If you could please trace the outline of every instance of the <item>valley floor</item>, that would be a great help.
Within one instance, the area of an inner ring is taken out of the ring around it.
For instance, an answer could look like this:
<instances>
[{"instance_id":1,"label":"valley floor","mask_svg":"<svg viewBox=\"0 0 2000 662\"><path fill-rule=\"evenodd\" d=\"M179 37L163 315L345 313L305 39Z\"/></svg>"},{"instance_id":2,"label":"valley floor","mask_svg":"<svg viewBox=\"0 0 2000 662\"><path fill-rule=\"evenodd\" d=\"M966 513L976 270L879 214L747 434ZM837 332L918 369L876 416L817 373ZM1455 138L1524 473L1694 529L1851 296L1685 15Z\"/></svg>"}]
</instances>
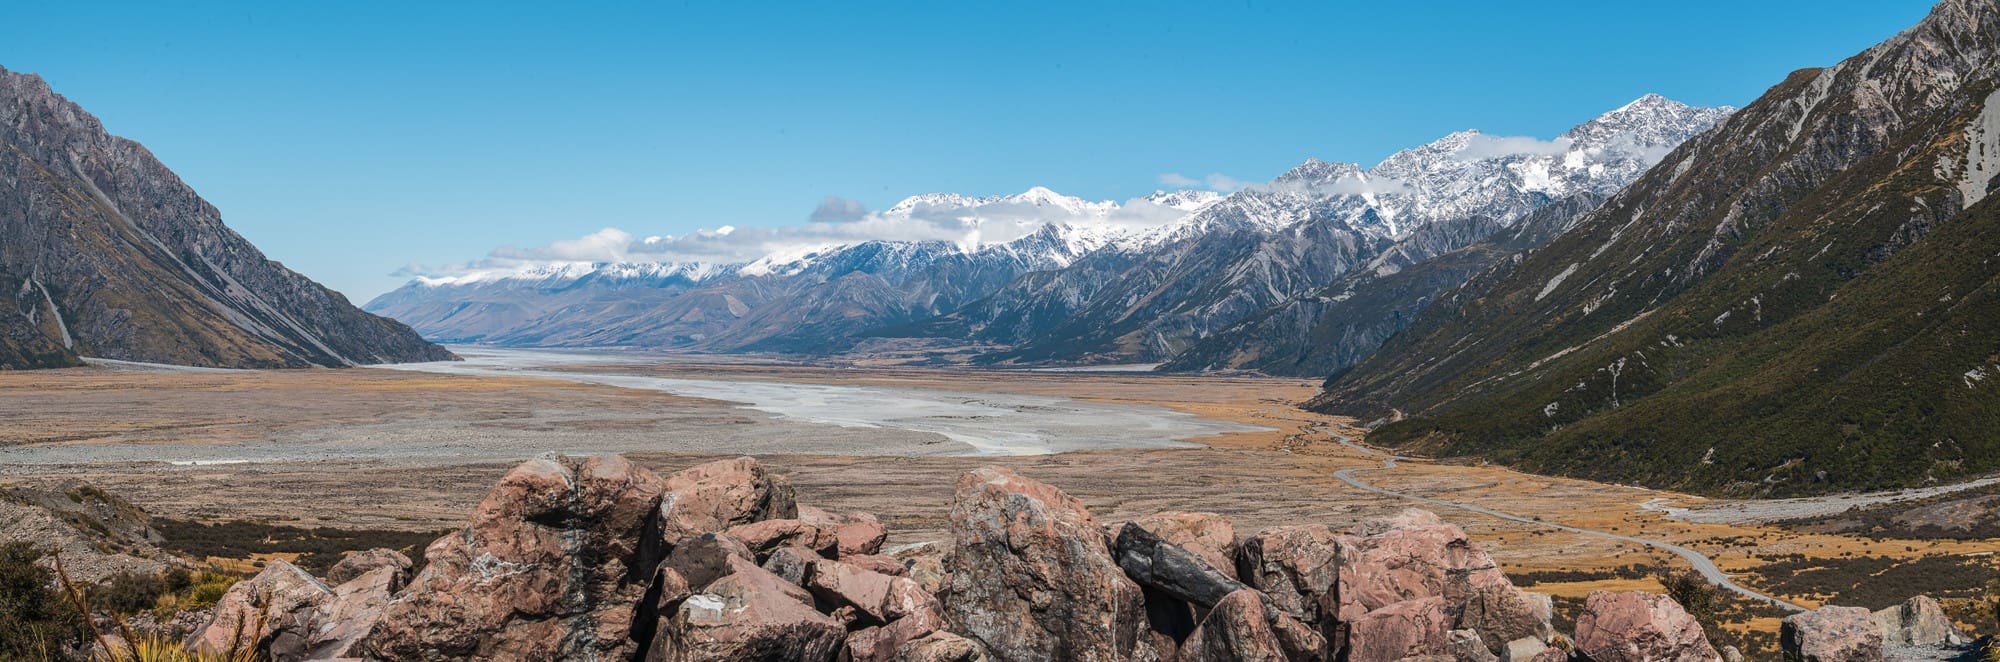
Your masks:
<instances>
[{"instance_id":1,"label":"valley floor","mask_svg":"<svg viewBox=\"0 0 2000 662\"><path fill-rule=\"evenodd\" d=\"M1936 588L1861 581L1910 570L1971 592L1989 576L2000 542L1871 538L1780 527L1743 514L1769 510L1646 489L1530 475L1492 466L1407 459L1384 469L1381 458L1339 442L1336 433L1362 438L1347 421L1306 412L1293 406L1315 394L1315 383L1290 379L1172 376L1119 372L1072 373L801 366L750 362L592 362L589 372L645 378L807 384L1000 396L1071 398L1090 405L1163 407L1219 424L1198 448L1099 448L1045 455L977 456L940 434L883 427L838 427L661 391L524 376L456 375L381 369L172 373L125 366L0 375L0 482L83 478L167 518L422 532L453 528L512 463L543 451L622 452L659 470L677 469L723 455L752 454L791 476L803 500L833 509L878 512L892 531L892 543L940 539L957 475L980 465L1000 464L1073 493L1108 521L1169 509L1213 511L1231 516L1242 530L1310 521L1344 525L1413 504L1340 481L1333 473L1354 468L1375 488L1518 515L1523 521L1441 508L1438 514L1464 527L1524 586L1574 600L1595 589L1659 588L1644 567L1673 557L1642 545L1551 528L1543 522L1684 546L1703 554L1744 586L1808 607L1830 599L1875 608L1901 600L1895 591ZM1779 613L1749 609L1735 613L1736 628L1774 636ZM1697 516L1672 518L1675 508L1692 508Z\"/></svg>"}]
</instances>

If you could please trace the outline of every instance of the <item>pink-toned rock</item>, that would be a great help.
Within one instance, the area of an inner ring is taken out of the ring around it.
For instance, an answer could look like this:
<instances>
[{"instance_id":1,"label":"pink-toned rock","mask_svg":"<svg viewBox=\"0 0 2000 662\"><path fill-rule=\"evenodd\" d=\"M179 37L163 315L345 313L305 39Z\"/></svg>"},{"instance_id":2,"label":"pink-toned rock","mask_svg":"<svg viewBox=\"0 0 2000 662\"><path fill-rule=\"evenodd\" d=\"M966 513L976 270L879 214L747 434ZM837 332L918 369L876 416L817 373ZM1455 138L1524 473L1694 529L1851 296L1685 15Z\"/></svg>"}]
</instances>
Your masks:
<instances>
[{"instance_id":1,"label":"pink-toned rock","mask_svg":"<svg viewBox=\"0 0 2000 662\"><path fill-rule=\"evenodd\" d=\"M1239 555L1238 577L1246 584L1267 594L1276 605L1299 620L1331 635L1336 612L1336 585L1340 577L1339 560L1342 548L1353 543L1352 537L1340 535L1325 525L1299 525L1273 528L1262 531L1243 541Z\"/></svg>"},{"instance_id":2,"label":"pink-toned rock","mask_svg":"<svg viewBox=\"0 0 2000 662\"><path fill-rule=\"evenodd\" d=\"M1233 522L1221 515L1202 512L1166 511L1137 518L1135 523L1163 539L1201 558L1215 568L1236 579L1237 537Z\"/></svg>"},{"instance_id":3,"label":"pink-toned rock","mask_svg":"<svg viewBox=\"0 0 2000 662\"><path fill-rule=\"evenodd\" d=\"M680 662L752 660L830 661L841 647L847 633L841 623L811 607L811 597L803 589L757 567L747 559L731 558L732 573L714 582L704 591L683 600L656 650L666 651L658 655L649 650L649 660Z\"/></svg>"},{"instance_id":4,"label":"pink-toned rock","mask_svg":"<svg viewBox=\"0 0 2000 662\"><path fill-rule=\"evenodd\" d=\"M1114 563L1103 531L1081 502L1051 486L1021 477L1007 470L988 467L969 472L959 480L949 525L953 546L947 562L950 577L946 605L958 632L980 641L995 658L1008 661L1062 659L1105 660L1132 659L1154 655L1142 636L1148 625L1141 589Z\"/></svg>"},{"instance_id":5,"label":"pink-toned rock","mask_svg":"<svg viewBox=\"0 0 2000 662\"><path fill-rule=\"evenodd\" d=\"M733 558L753 559L754 555L742 542L731 536L713 533L706 533L680 541L665 560L665 565L675 570L692 587L698 590L729 573L729 560Z\"/></svg>"},{"instance_id":6,"label":"pink-toned rock","mask_svg":"<svg viewBox=\"0 0 2000 662\"><path fill-rule=\"evenodd\" d=\"M984 647L976 641L946 632L936 632L922 638L906 643L898 649L896 659L902 662L985 662L988 658Z\"/></svg>"},{"instance_id":7,"label":"pink-toned rock","mask_svg":"<svg viewBox=\"0 0 2000 662\"><path fill-rule=\"evenodd\" d=\"M394 550L377 548L347 555L328 570L325 575L325 583L331 586L338 586L378 568L387 567L397 570L396 580L390 591L399 590L406 581L413 564L407 556Z\"/></svg>"},{"instance_id":8,"label":"pink-toned rock","mask_svg":"<svg viewBox=\"0 0 2000 662\"><path fill-rule=\"evenodd\" d=\"M1514 662L1528 659L1537 653L1522 653L1523 641L1535 642L1535 646L1545 646L1555 633L1552 625L1553 604L1548 596L1519 590L1510 584L1487 584L1472 589L1463 602L1452 605L1456 617L1452 627L1477 632L1493 652L1501 654L1506 646L1515 647Z\"/></svg>"},{"instance_id":9,"label":"pink-toned rock","mask_svg":"<svg viewBox=\"0 0 2000 662\"><path fill-rule=\"evenodd\" d=\"M665 481L665 496L659 505L661 534L668 546L704 533L723 532L732 527L772 519L796 519L798 512L792 487L785 477L767 472L755 459L746 457L701 464L671 475Z\"/></svg>"},{"instance_id":10,"label":"pink-toned rock","mask_svg":"<svg viewBox=\"0 0 2000 662\"><path fill-rule=\"evenodd\" d=\"M1457 662L1499 662L1500 658L1488 648L1478 634L1474 631L1460 629L1447 632L1446 637L1447 656Z\"/></svg>"},{"instance_id":11,"label":"pink-toned rock","mask_svg":"<svg viewBox=\"0 0 2000 662\"><path fill-rule=\"evenodd\" d=\"M811 569L812 564L824 558L811 550L798 547L784 547L773 552L760 567L792 583L803 586Z\"/></svg>"},{"instance_id":12,"label":"pink-toned rock","mask_svg":"<svg viewBox=\"0 0 2000 662\"><path fill-rule=\"evenodd\" d=\"M1779 642L1786 659L1802 662L1878 662L1884 659L1884 632L1873 620L1871 612L1863 608L1851 607L1824 607L1817 610L1793 615L1783 619Z\"/></svg>"},{"instance_id":13,"label":"pink-toned rock","mask_svg":"<svg viewBox=\"0 0 2000 662\"><path fill-rule=\"evenodd\" d=\"M946 551L942 545L927 542L905 546L889 554L902 562L906 570L904 575L916 581L932 594L942 594L949 579L945 565Z\"/></svg>"},{"instance_id":14,"label":"pink-toned rock","mask_svg":"<svg viewBox=\"0 0 2000 662\"><path fill-rule=\"evenodd\" d=\"M833 532L838 541L838 556L842 558L852 555L877 554L887 538L886 529L875 515L863 512L836 513L809 506L799 506L797 518Z\"/></svg>"},{"instance_id":15,"label":"pink-toned rock","mask_svg":"<svg viewBox=\"0 0 2000 662\"><path fill-rule=\"evenodd\" d=\"M760 560L768 558L771 553L782 547L800 547L811 550L821 556L831 557L837 554L839 541L832 531L798 519L770 519L729 528L726 533L741 542Z\"/></svg>"},{"instance_id":16,"label":"pink-toned rock","mask_svg":"<svg viewBox=\"0 0 2000 662\"><path fill-rule=\"evenodd\" d=\"M1411 657L1432 655L1440 656L1449 654L1450 644L1446 634L1451 628L1443 597L1429 597L1392 604L1370 611L1348 624L1348 646L1347 659L1351 662L1391 662Z\"/></svg>"},{"instance_id":17,"label":"pink-toned rock","mask_svg":"<svg viewBox=\"0 0 2000 662\"><path fill-rule=\"evenodd\" d=\"M1588 595L1583 609L1577 617L1575 646L1596 662L1720 662L1723 658L1707 639L1699 622L1668 596L1641 592L1616 592L1594 591Z\"/></svg>"},{"instance_id":18,"label":"pink-toned rock","mask_svg":"<svg viewBox=\"0 0 2000 662\"><path fill-rule=\"evenodd\" d=\"M1218 603L1180 646L1179 659L1188 662L1219 662L1239 660L1282 662L1289 660L1323 660L1331 657L1328 643L1320 634L1277 607L1268 597L1254 590L1246 589L1231 593Z\"/></svg>"},{"instance_id":19,"label":"pink-toned rock","mask_svg":"<svg viewBox=\"0 0 2000 662\"><path fill-rule=\"evenodd\" d=\"M847 662L889 662L902 659L899 655L905 645L944 630L927 623L925 619L903 619L881 626L869 626L850 633L846 643Z\"/></svg>"},{"instance_id":20,"label":"pink-toned rock","mask_svg":"<svg viewBox=\"0 0 2000 662\"><path fill-rule=\"evenodd\" d=\"M309 574L282 560L271 560L259 574L232 586L216 605L208 622L189 637L187 644L190 648L218 653L246 649L259 651L263 657L281 662L304 659L310 651L316 613L335 596L330 589Z\"/></svg>"},{"instance_id":21,"label":"pink-toned rock","mask_svg":"<svg viewBox=\"0 0 2000 662\"><path fill-rule=\"evenodd\" d=\"M629 636L635 619L646 617L637 610L665 550L647 540L648 524L660 506L666 483L653 473L614 455L583 460L539 459L527 462L510 471L479 505L468 526L433 543L426 551L428 565L389 606L380 624L359 647L364 654L387 659L479 658L547 659L631 657L637 645Z\"/></svg>"},{"instance_id":22,"label":"pink-toned rock","mask_svg":"<svg viewBox=\"0 0 2000 662\"><path fill-rule=\"evenodd\" d=\"M314 611L307 659L322 660L349 657L353 649L379 622L392 598L396 587L402 583L409 562L404 558L404 564L384 563L333 588L332 595Z\"/></svg>"},{"instance_id":23,"label":"pink-toned rock","mask_svg":"<svg viewBox=\"0 0 2000 662\"><path fill-rule=\"evenodd\" d=\"M1944 611L1941 604L1933 598L1919 595L1897 605L1873 612L1872 617L1885 634L1885 644L1891 646L1935 647L1943 645L1956 646L1971 641Z\"/></svg>"},{"instance_id":24,"label":"pink-toned rock","mask_svg":"<svg viewBox=\"0 0 2000 662\"><path fill-rule=\"evenodd\" d=\"M1492 653L1501 654L1510 643L1528 638L1545 646L1552 634L1552 607L1548 597L1516 590L1491 558L1472 543L1463 530L1424 510L1407 510L1393 516L1370 520L1356 526L1342 549L1339 562L1338 621L1355 622L1370 611L1413 600L1440 596L1453 619L1449 629L1474 630Z\"/></svg>"},{"instance_id":25,"label":"pink-toned rock","mask_svg":"<svg viewBox=\"0 0 2000 662\"><path fill-rule=\"evenodd\" d=\"M671 662L676 656L674 644L671 639L672 623L678 612L680 604L693 595L694 591L677 571L662 564L656 572L652 587L642 599L641 608L642 615L651 614L650 626L643 625L633 632L634 641L644 652L643 660L647 662Z\"/></svg>"},{"instance_id":26,"label":"pink-toned rock","mask_svg":"<svg viewBox=\"0 0 2000 662\"><path fill-rule=\"evenodd\" d=\"M828 603L851 606L876 623L888 623L906 620L918 621L915 637L947 627L942 604L936 598L910 579L870 571L841 561L821 560L813 564L805 585L810 592Z\"/></svg>"},{"instance_id":27,"label":"pink-toned rock","mask_svg":"<svg viewBox=\"0 0 2000 662\"><path fill-rule=\"evenodd\" d=\"M1367 521L1355 528L1357 536L1343 552L1340 571L1340 612L1343 620L1394 603L1434 596L1444 597L1449 605L1463 604L1479 590L1513 587L1489 555L1478 549L1460 527L1443 522L1427 511L1409 510L1392 517ZM1480 633L1490 647L1496 643L1484 632Z\"/></svg>"},{"instance_id":28,"label":"pink-toned rock","mask_svg":"<svg viewBox=\"0 0 2000 662\"><path fill-rule=\"evenodd\" d=\"M842 563L893 576L908 576L909 568L905 566L904 562L894 557L881 554L858 554L856 555L843 555L839 559Z\"/></svg>"}]
</instances>

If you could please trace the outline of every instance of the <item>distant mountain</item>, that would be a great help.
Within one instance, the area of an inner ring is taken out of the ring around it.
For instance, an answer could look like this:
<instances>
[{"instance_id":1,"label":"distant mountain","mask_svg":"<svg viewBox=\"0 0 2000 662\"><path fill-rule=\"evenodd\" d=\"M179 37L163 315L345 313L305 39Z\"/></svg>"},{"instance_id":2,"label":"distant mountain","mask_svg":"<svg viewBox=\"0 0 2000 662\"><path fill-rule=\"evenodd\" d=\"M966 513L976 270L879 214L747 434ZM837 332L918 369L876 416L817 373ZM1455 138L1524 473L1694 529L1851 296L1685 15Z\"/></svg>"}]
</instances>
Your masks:
<instances>
[{"instance_id":1,"label":"distant mountain","mask_svg":"<svg viewBox=\"0 0 2000 662\"><path fill-rule=\"evenodd\" d=\"M1024 273L1061 269L1131 231L1121 226L1119 203L1090 202L1037 187L1017 195L974 197L935 193L907 198L881 214L890 221L930 217L1004 236L1021 235L1006 242L964 244L942 241L865 241L782 253L739 264L573 263L481 272L458 277L416 280L369 303L367 309L403 320L434 339L518 345L593 346L634 345L716 351L838 352L848 348L861 331L935 317L992 293ZM1177 216L1213 203L1219 196L1206 191L1161 192L1132 203Z\"/></svg>"},{"instance_id":2,"label":"distant mountain","mask_svg":"<svg viewBox=\"0 0 2000 662\"><path fill-rule=\"evenodd\" d=\"M1618 190L1679 143L1728 115L1729 109L1696 108L1651 94L1550 140L1496 137L1469 130L1392 156L1373 168L1310 160L1273 181L1224 196L1208 191L1163 191L1124 205L1066 197L1040 187L1015 195L974 197L942 192L906 198L872 220L892 226L911 219L964 230L968 241L864 241L787 251L740 263L568 263L482 270L454 277L418 279L367 304L368 310L406 321L432 339L537 346L650 346L716 352L841 353L884 338L919 338L934 346L971 346L989 363L1095 363L1169 360L1243 320L1306 296L1363 269L1386 275L1470 246L1557 201L1598 199ZM1397 292L1402 318L1476 268L1465 263ZM1332 368L1324 362L1254 366L1226 349L1203 354L1217 366L1271 368L1278 373ZM1372 330L1336 353L1361 356L1401 325L1392 314L1386 331ZM1265 318L1306 322L1316 311L1301 308Z\"/></svg>"},{"instance_id":3,"label":"distant mountain","mask_svg":"<svg viewBox=\"0 0 2000 662\"><path fill-rule=\"evenodd\" d=\"M23 368L75 365L79 356L214 367L303 367L450 359L450 353L425 341L403 324L361 312L339 295L270 260L221 222L219 213L137 143L108 134L96 118L54 92L39 77L0 70L0 204L0 287L8 297L0 300L0 366Z\"/></svg>"},{"instance_id":4,"label":"distant mountain","mask_svg":"<svg viewBox=\"0 0 2000 662\"><path fill-rule=\"evenodd\" d=\"M1061 271L1024 277L992 296L925 326L919 333L966 337L1013 348L984 357L991 362L1139 362L1171 360L1238 322L1313 293L1360 269L1387 275L1476 243L1554 201L1615 193L1682 141L1729 115L1730 108L1696 108L1651 94L1548 141L1495 137L1469 130L1393 155L1374 168L1310 160L1270 183L1241 190L1160 231L1112 244ZM1238 354L1236 349L1212 344L1178 366L1275 368L1279 373L1322 375L1335 366L1321 360L1286 366ZM1305 339L1304 330L1318 320L1314 310L1272 311L1264 319L1296 322L1267 333ZM1419 288L1398 290L1399 304L1417 304L1456 282L1467 269L1459 267ZM1347 344L1335 352L1361 357L1396 327L1392 316L1381 329L1350 338L1322 338ZM1313 352L1293 340L1281 352Z\"/></svg>"},{"instance_id":5,"label":"distant mountain","mask_svg":"<svg viewBox=\"0 0 2000 662\"><path fill-rule=\"evenodd\" d=\"M1550 243L1444 296L1373 356L1331 381L1316 408L1389 420L1370 440L1434 454L1479 454L1540 471L1730 494L1767 495L1925 484L2000 469L2000 242L2000 208L1989 198L2000 168L2000 9L1992 0L1946 0L1920 24L1831 68L1798 71L1716 129L1686 143L1638 181Z\"/></svg>"}]
</instances>

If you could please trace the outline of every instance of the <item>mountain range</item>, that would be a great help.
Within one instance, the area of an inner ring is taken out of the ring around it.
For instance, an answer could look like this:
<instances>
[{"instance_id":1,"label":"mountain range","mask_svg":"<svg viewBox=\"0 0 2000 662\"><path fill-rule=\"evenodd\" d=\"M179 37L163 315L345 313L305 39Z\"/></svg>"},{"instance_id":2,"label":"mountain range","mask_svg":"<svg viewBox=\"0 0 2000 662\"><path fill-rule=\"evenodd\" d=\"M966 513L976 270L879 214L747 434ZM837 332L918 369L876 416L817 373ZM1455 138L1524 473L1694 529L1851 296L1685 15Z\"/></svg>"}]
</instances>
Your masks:
<instances>
[{"instance_id":1,"label":"mountain range","mask_svg":"<svg viewBox=\"0 0 2000 662\"><path fill-rule=\"evenodd\" d=\"M1370 441L1424 453L1483 456L1541 471L1753 497L1943 482L2000 467L2000 206L1990 198L2000 166L2000 7L1991 0L1946 0L1918 25L1832 67L1797 71L1715 129L1685 143L1647 174L1541 248L1524 251L1443 295L1379 351L1331 379L1315 408L1381 421Z\"/></svg>"},{"instance_id":2,"label":"mountain range","mask_svg":"<svg viewBox=\"0 0 2000 662\"><path fill-rule=\"evenodd\" d=\"M882 214L889 218L944 217L982 234L1003 224L1010 241L866 241L778 253L745 263L554 263L416 280L367 304L368 310L403 320L433 339L531 346L646 346L717 352L842 353L913 340L930 347L975 347L974 360L985 363L1127 363L1171 360L1237 323L1278 307L1294 306L1344 276L1364 271L1385 276L1475 244L1552 203L1568 211L1621 189L1674 146L1728 115L1729 109L1696 108L1651 94L1548 141L1462 132L1392 156L1373 168L1311 159L1273 181L1224 195L1203 191L1162 191L1129 203L1091 202L1038 188L1017 195L978 197L934 193L905 199ZM1218 366L1320 376L1338 366L1311 360L1282 367L1210 350ZM1434 286L1400 293L1419 306L1437 291L1463 280L1432 281ZM1380 338L1356 338L1352 353L1366 353ZM1121 221L1137 216L1159 220L1149 225Z\"/></svg>"},{"instance_id":3,"label":"mountain range","mask_svg":"<svg viewBox=\"0 0 2000 662\"><path fill-rule=\"evenodd\" d=\"M79 365L84 357L198 366L247 368L332 367L374 363L451 359L452 355L398 322L361 312L340 295L270 260L221 221L220 214L138 143L109 134L95 117L53 91L40 77L0 70L0 242L0 316L0 368L40 368Z\"/></svg>"}]
</instances>

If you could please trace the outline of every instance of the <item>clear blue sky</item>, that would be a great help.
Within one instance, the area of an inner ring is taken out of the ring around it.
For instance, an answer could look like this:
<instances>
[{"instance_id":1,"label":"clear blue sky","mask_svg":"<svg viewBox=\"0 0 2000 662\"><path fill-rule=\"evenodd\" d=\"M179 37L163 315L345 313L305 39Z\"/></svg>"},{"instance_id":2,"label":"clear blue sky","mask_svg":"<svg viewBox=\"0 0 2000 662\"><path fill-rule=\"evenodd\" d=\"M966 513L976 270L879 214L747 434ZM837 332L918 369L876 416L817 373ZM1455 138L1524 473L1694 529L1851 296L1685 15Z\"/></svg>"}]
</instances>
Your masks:
<instances>
[{"instance_id":1,"label":"clear blue sky","mask_svg":"<svg viewBox=\"0 0 2000 662\"><path fill-rule=\"evenodd\" d=\"M0 66L40 74L119 134L141 141L221 210L225 220L275 258L362 301L401 283L389 274L405 264L471 260L500 245L534 246L612 226L642 234L679 234L699 227L795 225L829 194L855 199L877 209L918 192L1011 193L1037 185L1093 199L1124 199L1154 190L1163 172L1266 180L1307 157L1371 164L1393 150L1464 128L1546 137L1649 91L1703 105L1747 103L1794 68L1831 64L1912 24L1928 11L1929 0L1689 0L1677 3L1533 2L1176 2L648 3L102 2L12 2L0 27Z\"/></svg>"}]
</instances>

